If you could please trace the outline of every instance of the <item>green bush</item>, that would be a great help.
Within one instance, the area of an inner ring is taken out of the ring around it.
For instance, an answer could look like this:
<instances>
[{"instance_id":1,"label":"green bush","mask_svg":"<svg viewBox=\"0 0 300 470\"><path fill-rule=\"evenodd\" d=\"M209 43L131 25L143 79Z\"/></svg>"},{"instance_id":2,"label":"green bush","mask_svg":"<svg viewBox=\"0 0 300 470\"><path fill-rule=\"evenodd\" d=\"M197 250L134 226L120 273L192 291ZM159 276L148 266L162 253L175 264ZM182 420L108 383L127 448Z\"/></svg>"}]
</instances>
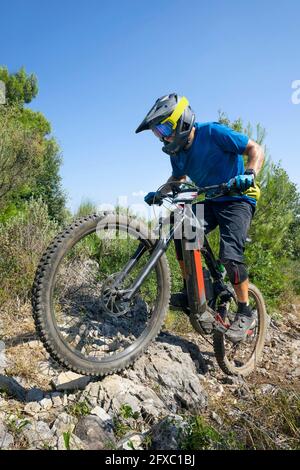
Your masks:
<instances>
[{"instance_id":1,"label":"green bush","mask_svg":"<svg viewBox=\"0 0 300 470\"><path fill-rule=\"evenodd\" d=\"M212 426L201 416L194 416L189 418L189 423L187 427L183 432L180 445L180 449L185 450L239 450L243 449L243 445L239 440L237 436L235 436L233 432L221 433L219 432Z\"/></svg>"},{"instance_id":2,"label":"green bush","mask_svg":"<svg viewBox=\"0 0 300 470\"><path fill-rule=\"evenodd\" d=\"M39 200L31 200L24 205L24 211L16 215L0 225L0 276L1 280L0 289L0 301L2 302L17 297L23 301L27 300L31 289L37 265L40 259L42 254L51 240L58 230L58 225L49 219L46 204Z\"/></svg>"}]
</instances>

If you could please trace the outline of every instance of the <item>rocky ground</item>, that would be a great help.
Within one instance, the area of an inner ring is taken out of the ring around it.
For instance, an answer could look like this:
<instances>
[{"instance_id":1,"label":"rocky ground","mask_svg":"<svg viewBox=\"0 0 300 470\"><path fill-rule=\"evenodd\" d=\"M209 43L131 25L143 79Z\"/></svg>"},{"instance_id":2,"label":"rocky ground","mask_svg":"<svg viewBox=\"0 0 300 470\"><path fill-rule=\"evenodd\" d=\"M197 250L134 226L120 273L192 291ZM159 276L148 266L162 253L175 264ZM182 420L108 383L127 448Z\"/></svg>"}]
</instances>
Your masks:
<instances>
[{"instance_id":1,"label":"rocky ground","mask_svg":"<svg viewBox=\"0 0 300 470\"><path fill-rule=\"evenodd\" d=\"M135 364L125 371L95 381L63 370L51 360L35 336L30 315L24 323L24 311L16 312L13 327L4 328L0 348L0 449L129 449L258 448L300 448L299 424L300 420L300 324L299 320L300 304L291 304L280 321L271 320L263 358L255 373L245 379L225 376L219 368L214 358L212 346L203 338L192 330L187 320L180 317L180 328L173 321L171 330L168 322L158 338Z\"/></svg>"}]
</instances>

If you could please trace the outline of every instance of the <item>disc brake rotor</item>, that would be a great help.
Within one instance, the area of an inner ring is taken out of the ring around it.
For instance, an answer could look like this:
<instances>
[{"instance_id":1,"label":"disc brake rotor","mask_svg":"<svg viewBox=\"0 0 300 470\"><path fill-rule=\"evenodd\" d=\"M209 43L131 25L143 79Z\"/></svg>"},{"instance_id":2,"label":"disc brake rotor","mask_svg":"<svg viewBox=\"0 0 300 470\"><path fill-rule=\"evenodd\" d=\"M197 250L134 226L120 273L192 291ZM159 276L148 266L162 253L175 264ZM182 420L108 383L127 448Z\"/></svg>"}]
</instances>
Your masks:
<instances>
[{"instance_id":1,"label":"disc brake rotor","mask_svg":"<svg viewBox=\"0 0 300 470\"><path fill-rule=\"evenodd\" d=\"M101 291L101 297L100 299L102 307L107 314L112 317L118 317L124 315L130 311L131 307L132 301L126 301L122 300L119 290L123 287L119 283L118 286L114 287L115 280L120 273L114 273L106 279L102 286Z\"/></svg>"}]
</instances>

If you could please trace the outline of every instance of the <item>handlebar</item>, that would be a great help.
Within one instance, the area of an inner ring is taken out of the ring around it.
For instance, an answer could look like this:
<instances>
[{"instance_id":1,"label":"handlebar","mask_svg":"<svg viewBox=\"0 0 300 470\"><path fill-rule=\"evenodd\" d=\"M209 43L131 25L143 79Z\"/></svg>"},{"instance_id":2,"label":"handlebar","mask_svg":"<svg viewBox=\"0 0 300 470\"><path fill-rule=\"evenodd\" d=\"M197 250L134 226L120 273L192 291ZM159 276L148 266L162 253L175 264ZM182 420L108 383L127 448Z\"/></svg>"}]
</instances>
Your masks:
<instances>
[{"instance_id":1,"label":"handlebar","mask_svg":"<svg viewBox=\"0 0 300 470\"><path fill-rule=\"evenodd\" d=\"M226 194L230 191L230 187L229 182L216 185L212 185L203 187L199 187L194 184L190 183L184 183L178 181L170 182L165 184L158 189L159 193L166 185L170 186L172 193L160 194L158 205L162 204L162 200L168 198L172 199L172 202L176 198L176 202L185 202L185 199L180 200L176 197L180 195L180 194L191 193L195 193L194 200L198 196L206 193L209 191L214 193L214 197L220 196Z\"/></svg>"}]
</instances>

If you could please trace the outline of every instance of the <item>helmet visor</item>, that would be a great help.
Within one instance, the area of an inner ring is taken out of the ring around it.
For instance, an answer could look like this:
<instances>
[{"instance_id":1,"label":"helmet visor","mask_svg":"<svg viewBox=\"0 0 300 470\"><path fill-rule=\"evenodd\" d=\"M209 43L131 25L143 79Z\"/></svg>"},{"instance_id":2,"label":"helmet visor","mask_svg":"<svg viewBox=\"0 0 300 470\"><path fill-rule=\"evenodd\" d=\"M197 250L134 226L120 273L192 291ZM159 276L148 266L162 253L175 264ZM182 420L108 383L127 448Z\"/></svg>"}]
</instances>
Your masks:
<instances>
[{"instance_id":1,"label":"helmet visor","mask_svg":"<svg viewBox=\"0 0 300 470\"><path fill-rule=\"evenodd\" d=\"M172 123L168 122L165 123L156 125L152 127L151 128L151 129L156 136L157 137L160 139L164 139L163 138L172 136L172 135L174 131Z\"/></svg>"}]
</instances>

